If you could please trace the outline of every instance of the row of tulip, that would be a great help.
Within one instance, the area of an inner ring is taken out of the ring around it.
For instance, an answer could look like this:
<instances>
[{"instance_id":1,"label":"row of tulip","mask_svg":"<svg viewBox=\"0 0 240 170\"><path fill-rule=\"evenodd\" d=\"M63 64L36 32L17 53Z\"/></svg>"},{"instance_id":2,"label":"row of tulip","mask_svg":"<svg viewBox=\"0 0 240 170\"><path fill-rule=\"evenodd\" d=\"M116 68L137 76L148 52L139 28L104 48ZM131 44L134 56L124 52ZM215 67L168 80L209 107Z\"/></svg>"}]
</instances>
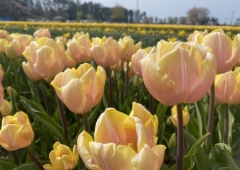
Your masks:
<instances>
[{"instance_id":1,"label":"row of tulip","mask_svg":"<svg viewBox=\"0 0 240 170\"><path fill-rule=\"evenodd\" d=\"M50 170L57 169L83 169L79 156L87 169L111 170L122 169L144 170L149 169L200 169L239 168L228 150L236 153L239 149L239 122L237 118L238 109L235 105L240 103L239 74L238 63L240 59L240 33L232 39L222 30L218 29L211 32L205 31L194 31L188 38L187 42L170 42L162 40L152 47L142 48L142 42L135 43L131 36L125 36L117 41L111 37L95 37L90 39L88 33L77 33L67 41L63 36L52 40L49 29L41 29L34 32L33 36L18 33L10 34L6 31L0 31L0 49L2 65L0 75L0 109L2 117L2 127L0 133L0 144L8 156L3 155L1 160L2 168L29 169L37 168ZM26 152L35 164L28 163ZM10 151L13 156L9 155L5 150ZM213 130L213 126L217 126L217 131ZM219 116L213 114L217 111ZM14 162L7 160L13 158ZM81 120L78 115L82 115ZM17 159L21 155L21 160Z\"/></svg>"}]
</instances>

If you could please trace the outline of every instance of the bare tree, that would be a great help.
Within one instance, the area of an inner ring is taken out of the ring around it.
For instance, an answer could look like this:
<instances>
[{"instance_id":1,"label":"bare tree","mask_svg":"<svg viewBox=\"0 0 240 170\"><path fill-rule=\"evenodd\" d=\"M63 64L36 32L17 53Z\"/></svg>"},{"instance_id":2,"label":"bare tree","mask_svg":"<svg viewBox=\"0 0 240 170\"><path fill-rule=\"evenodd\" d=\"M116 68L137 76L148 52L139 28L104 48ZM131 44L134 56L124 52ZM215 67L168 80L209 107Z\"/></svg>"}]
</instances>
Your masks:
<instances>
[{"instance_id":1,"label":"bare tree","mask_svg":"<svg viewBox=\"0 0 240 170\"><path fill-rule=\"evenodd\" d=\"M192 7L194 8L189 9L188 13L187 11L187 15L188 21L192 24L199 25L203 25L208 23L209 19L209 16L210 12L208 8L196 7Z\"/></svg>"}]
</instances>

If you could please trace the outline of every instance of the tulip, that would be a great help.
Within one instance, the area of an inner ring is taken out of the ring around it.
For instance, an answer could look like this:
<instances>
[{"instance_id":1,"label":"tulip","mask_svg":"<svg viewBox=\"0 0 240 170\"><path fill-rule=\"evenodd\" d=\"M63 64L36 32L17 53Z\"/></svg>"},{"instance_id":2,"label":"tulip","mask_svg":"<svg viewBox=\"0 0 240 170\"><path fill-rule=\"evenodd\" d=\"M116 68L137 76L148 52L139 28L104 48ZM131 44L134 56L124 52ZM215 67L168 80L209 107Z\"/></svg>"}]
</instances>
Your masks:
<instances>
[{"instance_id":1,"label":"tulip","mask_svg":"<svg viewBox=\"0 0 240 170\"><path fill-rule=\"evenodd\" d=\"M153 97L163 104L173 106L185 102L190 103L195 102L199 100L206 94L213 83L216 73L217 66L216 63L216 59L212 53L208 52L207 51L206 56L201 56L197 49L193 47L186 43L180 43L175 46L171 43L161 40L157 45L156 49L156 53L148 56L141 60L142 68L142 73L145 86Z\"/></svg>"},{"instance_id":2,"label":"tulip","mask_svg":"<svg viewBox=\"0 0 240 170\"><path fill-rule=\"evenodd\" d=\"M53 150L50 152L49 156L51 164L46 164L43 166L45 170L67 170L74 169L78 163L79 156L76 147L76 145L74 145L73 150L72 152L69 147L60 143L61 142L55 142L53 146Z\"/></svg>"},{"instance_id":3,"label":"tulip","mask_svg":"<svg viewBox=\"0 0 240 170\"><path fill-rule=\"evenodd\" d=\"M72 58L76 61L81 63L89 61L92 59L92 54L90 50L91 46L91 41L90 41L88 36L84 34L82 35L76 39L74 39L68 43L67 47L67 52L71 58Z\"/></svg>"},{"instance_id":4,"label":"tulip","mask_svg":"<svg viewBox=\"0 0 240 170\"><path fill-rule=\"evenodd\" d=\"M108 38L104 37L102 39L98 38L94 38L93 37L91 50L93 57L97 64L105 68L110 67L118 63L120 58L120 49L117 42L111 37Z\"/></svg>"},{"instance_id":5,"label":"tulip","mask_svg":"<svg viewBox=\"0 0 240 170\"><path fill-rule=\"evenodd\" d=\"M79 114L84 114L99 103L103 95L104 91L104 87L106 78L106 74L104 69L100 66L97 67L97 71L89 64L88 63L84 63L77 68L67 69L63 72L57 74L53 81L51 83L61 101L73 112Z\"/></svg>"},{"instance_id":6,"label":"tulip","mask_svg":"<svg viewBox=\"0 0 240 170\"><path fill-rule=\"evenodd\" d=\"M9 35L7 31L5 30L0 30L0 39L8 39L9 37Z\"/></svg>"},{"instance_id":7,"label":"tulip","mask_svg":"<svg viewBox=\"0 0 240 170\"><path fill-rule=\"evenodd\" d=\"M109 108L105 110L98 119L96 123L95 131L94 136L95 141L88 133L84 131L78 136L77 145L78 152L80 155L87 168L91 170L95 169L98 170L120 170L124 169L131 170L144 170L148 169L155 170L159 170L161 166L163 161L164 153L166 147L163 145L156 145L156 139L158 120L156 116L152 116L142 105L135 103L129 116L116 110L113 108Z\"/></svg>"},{"instance_id":8,"label":"tulip","mask_svg":"<svg viewBox=\"0 0 240 170\"><path fill-rule=\"evenodd\" d=\"M236 35L234 39L232 41L229 36L225 34L223 30L219 29L217 29L208 34L204 36L198 34L197 41L199 43L210 48L215 56L217 61L217 73L220 74L226 72L230 70L236 65L240 58L240 40L239 35Z\"/></svg>"},{"instance_id":9,"label":"tulip","mask_svg":"<svg viewBox=\"0 0 240 170\"><path fill-rule=\"evenodd\" d=\"M65 68L72 68L76 66L77 62L73 59L71 58L67 52L65 52L65 59L64 57Z\"/></svg>"},{"instance_id":10,"label":"tulip","mask_svg":"<svg viewBox=\"0 0 240 170\"><path fill-rule=\"evenodd\" d=\"M2 117L4 117L8 115L9 115L10 111L11 113L12 105L9 101L5 100L4 100L2 104L0 104L0 110Z\"/></svg>"},{"instance_id":11,"label":"tulip","mask_svg":"<svg viewBox=\"0 0 240 170\"><path fill-rule=\"evenodd\" d=\"M7 57L12 59L17 57L17 55L13 47L13 46L12 42L9 42L5 44L5 53Z\"/></svg>"},{"instance_id":12,"label":"tulip","mask_svg":"<svg viewBox=\"0 0 240 170\"><path fill-rule=\"evenodd\" d=\"M145 57L149 54L153 54L155 51L155 47L150 47L143 49L139 49L136 53L132 55L132 59L131 57L133 72L134 70L135 74L142 78L142 72L141 65L139 61Z\"/></svg>"},{"instance_id":13,"label":"tulip","mask_svg":"<svg viewBox=\"0 0 240 170\"><path fill-rule=\"evenodd\" d=\"M4 91L1 81L2 83L4 71L2 70L2 66L0 63L0 105L3 103L4 99Z\"/></svg>"},{"instance_id":14,"label":"tulip","mask_svg":"<svg viewBox=\"0 0 240 170\"><path fill-rule=\"evenodd\" d=\"M31 41L33 40L32 36L28 35L21 35L17 37L12 40L12 45L15 52L17 56L23 56L22 54L25 49L29 44L30 46Z\"/></svg>"},{"instance_id":15,"label":"tulip","mask_svg":"<svg viewBox=\"0 0 240 170\"><path fill-rule=\"evenodd\" d=\"M9 151L14 151L21 148L24 148L30 145L34 138L34 133L30 122L26 113L25 113L21 111L19 112L18 112L13 116L7 116L3 117L2 122L2 127L0 131L0 145L5 149Z\"/></svg>"},{"instance_id":16,"label":"tulip","mask_svg":"<svg viewBox=\"0 0 240 170\"><path fill-rule=\"evenodd\" d=\"M136 44L134 44L134 40L129 36L125 36L124 38L120 39L119 39L118 43L120 47L121 51L121 53L120 58L124 61L130 61L133 54L137 52L137 50L141 49L142 44L143 43L139 42Z\"/></svg>"},{"instance_id":17,"label":"tulip","mask_svg":"<svg viewBox=\"0 0 240 170\"><path fill-rule=\"evenodd\" d=\"M65 46L67 42L67 39L65 37L61 36L58 36L55 38L56 42L60 42Z\"/></svg>"},{"instance_id":18,"label":"tulip","mask_svg":"<svg viewBox=\"0 0 240 170\"><path fill-rule=\"evenodd\" d=\"M172 122L174 125L175 126L177 127L177 107L178 106L174 105L171 110L171 116L170 118ZM183 126L185 126L189 123L190 117L187 106L185 106L183 112Z\"/></svg>"},{"instance_id":19,"label":"tulip","mask_svg":"<svg viewBox=\"0 0 240 170\"><path fill-rule=\"evenodd\" d=\"M240 102L240 69L238 68L237 70L233 71L229 71L225 73L216 75L215 82L215 100L217 103L224 104L233 104L231 105L239 104Z\"/></svg>"},{"instance_id":20,"label":"tulip","mask_svg":"<svg viewBox=\"0 0 240 170\"><path fill-rule=\"evenodd\" d=\"M51 38L51 34L49 30L49 29L42 28L40 29L35 31L33 35L35 39L37 39L43 37Z\"/></svg>"},{"instance_id":21,"label":"tulip","mask_svg":"<svg viewBox=\"0 0 240 170\"><path fill-rule=\"evenodd\" d=\"M8 43L8 40L4 39L0 39L0 54L5 54L5 47Z\"/></svg>"},{"instance_id":22,"label":"tulip","mask_svg":"<svg viewBox=\"0 0 240 170\"><path fill-rule=\"evenodd\" d=\"M23 54L27 61L22 63L22 66L25 73L30 79L35 81L41 79L51 79L64 69L65 65L64 63L65 53L63 45L61 43L57 43L53 40L48 38L42 37L35 41L32 41L30 45L26 47L26 48L23 53Z\"/></svg>"},{"instance_id":23,"label":"tulip","mask_svg":"<svg viewBox=\"0 0 240 170\"><path fill-rule=\"evenodd\" d=\"M200 41L201 44L201 39L198 35L200 34L200 35L204 36L208 34L208 30L200 31L195 30L193 33L188 36L187 40L191 42L192 41ZM199 37L200 39L198 39Z\"/></svg>"}]
</instances>

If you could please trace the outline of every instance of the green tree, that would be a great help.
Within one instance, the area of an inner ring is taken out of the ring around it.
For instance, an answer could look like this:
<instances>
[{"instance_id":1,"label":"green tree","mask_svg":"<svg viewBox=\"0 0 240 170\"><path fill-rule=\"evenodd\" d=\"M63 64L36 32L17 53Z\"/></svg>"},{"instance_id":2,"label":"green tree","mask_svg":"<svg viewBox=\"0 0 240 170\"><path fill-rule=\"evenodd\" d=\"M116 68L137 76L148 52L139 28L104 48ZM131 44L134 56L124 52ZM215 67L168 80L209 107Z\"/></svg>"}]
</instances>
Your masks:
<instances>
[{"instance_id":1,"label":"green tree","mask_svg":"<svg viewBox=\"0 0 240 170\"><path fill-rule=\"evenodd\" d=\"M117 22L124 22L125 16L125 8L119 5L117 5L111 9L111 17L112 21Z\"/></svg>"}]
</instances>

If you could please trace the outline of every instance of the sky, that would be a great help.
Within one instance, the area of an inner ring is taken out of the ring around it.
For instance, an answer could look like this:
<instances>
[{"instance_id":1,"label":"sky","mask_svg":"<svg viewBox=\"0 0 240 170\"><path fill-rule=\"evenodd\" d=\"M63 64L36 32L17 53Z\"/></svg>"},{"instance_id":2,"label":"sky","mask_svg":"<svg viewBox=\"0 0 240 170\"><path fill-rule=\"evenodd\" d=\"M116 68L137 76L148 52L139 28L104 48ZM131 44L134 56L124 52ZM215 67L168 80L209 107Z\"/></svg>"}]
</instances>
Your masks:
<instances>
[{"instance_id":1,"label":"sky","mask_svg":"<svg viewBox=\"0 0 240 170\"><path fill-rule=\"evenodd\" d=\"M222 24L226 23L227 24L234 24L237 18L240 18L240 0L81 0L82 4L84 2L88 2L90 1L102 4L104 6L108 7L112 7L118 4L128 9L136 10L137 8L137 1L138 3L138 8L141 12L145 11L147 14L147 16L157 17L160 19L162 19L170 17L183 17L187 15L187 11L193 7L205 7L209 9L210 13L209 17L213 17L218 18L219 23Z\"/></svg>"}]
</instances>

